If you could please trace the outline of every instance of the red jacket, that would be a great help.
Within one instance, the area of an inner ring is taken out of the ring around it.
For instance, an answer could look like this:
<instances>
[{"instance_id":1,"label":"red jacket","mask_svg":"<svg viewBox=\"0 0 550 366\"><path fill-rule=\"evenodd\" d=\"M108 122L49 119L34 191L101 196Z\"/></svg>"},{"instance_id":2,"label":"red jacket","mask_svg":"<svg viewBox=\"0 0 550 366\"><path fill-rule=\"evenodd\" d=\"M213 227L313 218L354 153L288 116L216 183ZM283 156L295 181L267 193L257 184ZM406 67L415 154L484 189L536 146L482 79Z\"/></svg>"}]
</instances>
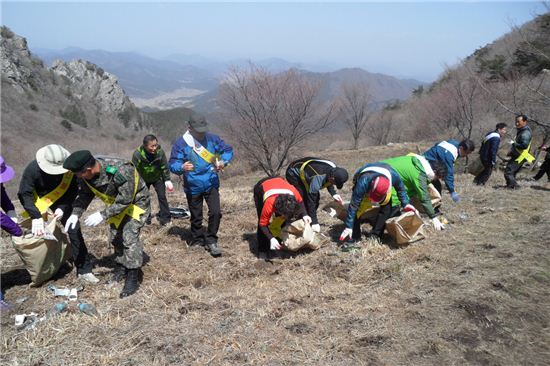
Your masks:
<instances>
[{"instance_id":1,"label":"red jacket","mask_svg":"<svg viewBox=\"0 0 550 366\"><path fill-rule=\"evenodd\" d=\"M268 179L261 184L264 194L263 200L264 202L261 214L259 220L259 226L268 226L271 218L274 213L274 203L279 194L292 194L303 207L303 200L300 194L296 189L296 188L280 177L274 177L276 178Z\"/></svg>"}]
</instances>

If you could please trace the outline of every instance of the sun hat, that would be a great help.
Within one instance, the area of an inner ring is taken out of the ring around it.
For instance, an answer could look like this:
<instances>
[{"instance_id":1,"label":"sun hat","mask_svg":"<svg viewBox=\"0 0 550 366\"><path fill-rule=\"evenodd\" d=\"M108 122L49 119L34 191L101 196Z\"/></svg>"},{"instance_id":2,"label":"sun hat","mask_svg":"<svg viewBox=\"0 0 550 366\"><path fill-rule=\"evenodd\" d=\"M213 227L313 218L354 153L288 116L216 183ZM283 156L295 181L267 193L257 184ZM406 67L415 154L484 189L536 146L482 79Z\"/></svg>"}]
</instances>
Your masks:
<instances>
[{"instance_id":1,"label":"sun hat","mask_svg":"<svg viewBox=\"0 0 550 366\"><path fill-rule=\"evenodd\" d=\"M3 183L8 181L14 178L15 174L15 173L14 169L10 166L5 164L4 158L0 155L0 183Z\"/></svg>"},{"instance_id":2,"label":"sun hat","mask_svg":"<svg viewBox=\"0 0 550 366\"><path fill-rule=\"evenodd\" d=\"M55 144L51 144L43 147L38 150L36 154L36 160L41 170L48 174L53 175L57 175L67 173L67 169L63 168L63 164L66 158L70 155L69 151L64 148L60 145Z\"/></svg>"}]
</instances>

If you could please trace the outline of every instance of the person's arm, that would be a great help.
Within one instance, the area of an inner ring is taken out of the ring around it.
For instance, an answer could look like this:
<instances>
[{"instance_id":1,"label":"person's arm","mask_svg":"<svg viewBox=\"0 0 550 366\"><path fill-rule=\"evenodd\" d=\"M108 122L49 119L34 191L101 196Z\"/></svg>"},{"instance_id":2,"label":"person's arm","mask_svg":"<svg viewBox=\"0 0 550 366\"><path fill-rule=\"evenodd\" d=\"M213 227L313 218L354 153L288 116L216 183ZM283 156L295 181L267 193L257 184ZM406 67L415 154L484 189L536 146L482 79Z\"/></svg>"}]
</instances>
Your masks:
<instances>
[{"instance_id":1,"label":"person's arm","mask_svg":"<svg viewBox=\"0 0 550 366\"><path fill-rule=\"evenodd\" d=\"M35 185L35 180L39 178L39 172L32 166L35 165L31 163L26 167L24 171L21 179L18 193L18 197L22 205L25 210L29 215L31 219L38 219L42 217L41 213L34 203Z\"/></svg>"},{"instance_id":2,"label":"person's arm","mask_svg":"<svg viewBox=\"0 0 550 366\"><path fill-rule=\"evenodd\" d=\"M354 188L353 188L351 200L348 209L348 213L345 222L346 228L352 229L356 214L364 197L368 194L368 187L371 181L370 176L368 173L359 178L358 180Z\"/></svg>"},{"instance_id":3,"label":"person's arm","mask_svg":"<svg viewBox=\"0 0 550 366\"><path fill-rule=\"evenodd\" d=\"M186 160L188 160L185 151L185 143L182 138L178 138L172 147L171 151L171 155L169 161L169 171L177 175L180 175L184 173L183 169L183 165Z\"/></svg>"},{"instance_id":4,"label":"person's arm","mask_svg":"<svg viewBox=\"0 0 550 366\"><path fill-rule=\"evenodd\" d=\"M115 174L112 179L117 188L117 194L114 203L104 209L101 213L104 218L108 219L117 215L124 211L134 200L134 190L135 184L140 183L135 181L134 167L126 166L121 166ZM138 180L140 179L138 174Z\"/></svg>"},{"instance_id":5,"label":"person's arm","mask_svg":"<svg viewBox=\"0 0 550 366\"><path fill-rule=\"evenodd\" d=\"M493 167L496 166L496 162L498 149L500 144L500 138L495 138L497 137L490 139L489 153L490 159L491 157L491 162Z\"/></svg>"},{"instance_id":6,"label":"person's arm","mask_svg":"<svg viewBox=\"0 0 550 366\"><path fill-rule=\"evenodd\" d=\"M70 209L78 194L78 178L75 176L73 176L69 187L63 196L57 201L55 206L60 209L65 213L70 211Z\"/></svg>"},{"instance_id":7,"label":"person's arm","mask_svg":"<svg viewBox=\"0 0 550 366\"><path fill-rule=\"evenodd\" d=\"M330 185L326 188L329 193L331 196L331 197L337 194L334 184L333 186L332 184Z\"/></svg>"},{"instance_id":8,"label":"person's arm","mask_svg":"<svg viewBox=\"0 0 550 366\"><path fill-rule=\"evenodd\" d=\"M527 149L531 141L531 133L530 129L527 128L521 132L517 138L513 146L518 149L521 150Z\"/></svg>"},{"instance_id":9,"label":"person's arm","mask_svg":"<svg viewBox=\"0 0 550 366\"><path fill-rule=\"evenodd\" d=\"M406 207L409 203L409 198L406 189L402 180L398 173L397 173L393 171L391 172L392 178L392 185L395 189L402 207Z\"/></svg>"},{"instance_id":10,"label":"person's arm","mask_svg":"<svg viewBox=\"0 0 550 366\"><path fill-rule=\"evenodd\" d=\"M415 180L415 189L419 199L421 203L429 218L436 217L434 208L432 204L431 198L429 194L428 189L429 180L427 176L423 171L419 175L417 180Z\"/></svg>"},{"instance_id":11,"label":"person's arm","mask_svg":"<svg viewBox=\"0 0 550 366\"><path fill-rule=\"evenodd\" d=\"M222 139L216 136L217 137L215 145L215 153L220 154L222 160L225 166L229 165L228 164L233 158L234 153L233 152L233 148L229 145L225 143Z\"/></svg>"},{"instance_id":12,"label":"person's arm","mask_svg":"<svg viewBox=\"0 0 550 366\"><path fill-rule=\"evenodd\" d=\"M78 217L79 217L84 213L91 202L95 196L84 180L78 180L79 186L78 194L73 204L73 209L72 213Z\"/></svg>"},{"instance_id":13,"label":"person's arm","mask_svg":"<svg viewBox=\"0 0 550 366\"><path fill-rule=\"evenodd\" d=\"M9 233L10 235L15 236L22 236L23 233L21 227L17 224L7 215L1 212L0 213L0 225L1 229Z\"/></svg>"},{"instance_id":14,"label":"person's arm","mask_svg":"<svg viewBox=\"0 0 550 366\"><path fill-rule=\"evenodd\" d=\"M7 213L9 211L13 211L16 209L15 208L11 200L7 194L7 193L3 184L0 184L1 196L1 200L0 202L2 210Z\"/></svg>"},{"instance_id":15,"label":"person's arm","mask_svg":"<svg viewBox=\"0 0 550 366\"><path fill-rule=\"evenodd\" d=\"M447 168L447 175L445 179L445 183L448 190L451 195L455 192L454 185L454 160L451 154L449 152L448 155L447 153L443 162L446 164Z\"/></svg>"},{"instance_id":16,"label":"person's arm","mask_svg":"<svg viewBox=\"0 0 550 366\"><path fill-rule=\"evenodd\" d=\"M258 225L261 232L266 236L269 241L273 236L269 229L269 222L273 213L273 207L276 196L273 196L266 199L263 206L260 216Z\"/></svg>"},{"instance_id":17,"label":"person's arm","mask_svg":"<svg viewBox=\"0 0 550 366\"><path fill-rule=\"evenodd\" d=\"M162 177L164 181L170 181L171 179L170 175L170 171L168 167L167 159L164 150L160 149L160 157L161 163L160 168L162 173Z\"/></svg>"}]
</instances>

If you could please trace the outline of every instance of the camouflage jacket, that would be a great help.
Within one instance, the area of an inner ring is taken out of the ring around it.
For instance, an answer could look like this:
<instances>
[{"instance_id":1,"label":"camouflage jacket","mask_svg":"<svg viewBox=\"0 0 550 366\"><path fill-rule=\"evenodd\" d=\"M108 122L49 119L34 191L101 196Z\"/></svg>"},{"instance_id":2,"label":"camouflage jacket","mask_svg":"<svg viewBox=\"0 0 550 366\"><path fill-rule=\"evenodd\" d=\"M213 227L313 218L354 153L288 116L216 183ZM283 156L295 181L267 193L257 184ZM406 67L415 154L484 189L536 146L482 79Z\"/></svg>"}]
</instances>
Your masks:
<instances>
[{"instance_id":1,"label":"camouflage jacket","mask_svg":"<svg viewBox=\"0 0 550 366\"><path fill-rule=\"evenodd\" d=\"M115 202L100 212L104 218L108 219L120 213L132 203L145 210L149 208L150 202L150 197L149 192L142 178L138 176L138 180L136 193L134 198L135 178L135 167L128 161L120 159L95 157L100 165L100 173L88 182L92 187L102 193L115 198ZM80 217L87 208L95 196L95 195L86 182L81 181L79 185L79 193L73 205L73 213Z\"/></svg>"}]
</instances>

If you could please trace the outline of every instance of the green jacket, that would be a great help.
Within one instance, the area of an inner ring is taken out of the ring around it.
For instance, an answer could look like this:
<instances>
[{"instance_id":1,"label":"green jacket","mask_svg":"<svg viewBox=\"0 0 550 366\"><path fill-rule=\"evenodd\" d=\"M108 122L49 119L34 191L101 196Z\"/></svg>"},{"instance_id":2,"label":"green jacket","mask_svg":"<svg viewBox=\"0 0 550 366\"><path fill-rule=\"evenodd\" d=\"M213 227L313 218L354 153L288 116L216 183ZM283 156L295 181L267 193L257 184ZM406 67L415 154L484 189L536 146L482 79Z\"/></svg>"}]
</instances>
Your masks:
<instances>
[{"instance_id":1,"label":"green jacket","mask_svg":"<svg viewBox=\"0 0 550 366\"><path fill-rule=\"evenodd\" d=\"M155 157L151 162L147 157L146 153L142 145L133 152L132 162L137 169L140 175L147 184L151 184L156 182L162 178L164 182L170 180L170 174L165 153L159 145Z\"/></svg>"},{"instance_id":2,"label":"green jacket","mask_svg":"<svg viewBox=\"0 0 550 366\"><path fill-rule=\"evenodd\" d=\"M431 182L420 161L415 156L402 156L384 160L383 162L391 166L401 177L407 191L409 197L417 197L420 201L426 212L430 218L435 217L435 213L427 187ZM392 188L392 206L399 206L399 201L396 191Z\"/></svg>"}]
</instances>

